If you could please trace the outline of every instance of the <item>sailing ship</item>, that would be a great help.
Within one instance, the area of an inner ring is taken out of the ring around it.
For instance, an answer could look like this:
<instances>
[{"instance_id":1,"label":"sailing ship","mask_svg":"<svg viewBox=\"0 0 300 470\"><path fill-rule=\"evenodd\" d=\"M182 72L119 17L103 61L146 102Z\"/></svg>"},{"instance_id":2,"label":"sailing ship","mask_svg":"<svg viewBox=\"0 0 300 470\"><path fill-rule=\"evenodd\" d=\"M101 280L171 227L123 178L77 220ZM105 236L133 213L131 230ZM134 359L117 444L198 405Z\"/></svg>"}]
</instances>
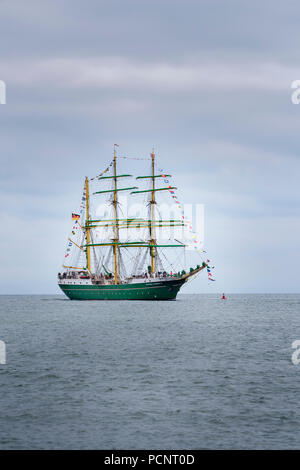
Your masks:
<instances>
[{"instance_id":1,"label":"sailing ship","mask_svg":"<svg viewBox=\"0 0 300 470\"><path fill-rule=\"evenodd\" d=\"M170 177L170 175L156 174L155 154L153 150L150 156L151 175L136 176L136 180L140 182L146 181L150 182L148 189L140 189L136 186L128 187L119 187L119 181L133 175L117 173L117 152L115 143L113 159L108 168L97 177L89 179L85 178L80 214L72 214L73 225L72 234L69 238L62 272L58 273L58 284L60 288L69 299L76 300L175 300L178 292L183 285L208 265L204 262L194 268L190 268L188 273L182 266L179 270L174 270L174 266L165 266L167 258L165 252L170 249L184 251L187 245L180 240L159 242L157 235L157 230L163 230L168 227L181 227L185 225L183 219L167 219L157 218L156 213L157 204L156 195L164 191L178 189L172 186L164 187L157 187L156 182L161 177ZM146 196L147 217L120 218L119 192L130 192L130 196L142 195ZM95 218L91 214L91 207L90 182L96 179L100 183L111 182L110 189L102 189L92 195L108 195L112 216L108 219L103 217ZM140 235L137 240L125 239L120 234L123 229L136 229ZM123 257L124 251L135 254L125 263ZM112 176L102 176L107 170L112 170ZM76 262L71 266L67 261L75 258ZM75 254L72 259L71 252L75 250ZM103 239L99 240L99 232Z\"/></svg>"}]
</instances>

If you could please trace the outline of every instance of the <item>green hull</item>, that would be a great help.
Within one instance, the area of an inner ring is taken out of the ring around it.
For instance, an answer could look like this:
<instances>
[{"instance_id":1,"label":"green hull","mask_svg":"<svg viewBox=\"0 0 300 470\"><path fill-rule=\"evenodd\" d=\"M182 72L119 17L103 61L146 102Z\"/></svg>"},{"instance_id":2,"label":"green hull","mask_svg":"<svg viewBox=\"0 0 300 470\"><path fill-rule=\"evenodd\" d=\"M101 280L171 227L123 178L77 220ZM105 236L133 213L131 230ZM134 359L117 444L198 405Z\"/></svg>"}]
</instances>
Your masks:
<instances>
[{"instance_id":1,"label":"green hull","mask_svg":"<svg viewBox=\"0 0 300 470\"><path fill-rule=\"evenodd\" d=\"M59 286L66 295L72 300L175 300L178 292L181 287L185 282L185 279L178 279L173 281L173 280L153 282L129 284L109 285L77 285L59 284Z\"/></svg>"}]
</instances>

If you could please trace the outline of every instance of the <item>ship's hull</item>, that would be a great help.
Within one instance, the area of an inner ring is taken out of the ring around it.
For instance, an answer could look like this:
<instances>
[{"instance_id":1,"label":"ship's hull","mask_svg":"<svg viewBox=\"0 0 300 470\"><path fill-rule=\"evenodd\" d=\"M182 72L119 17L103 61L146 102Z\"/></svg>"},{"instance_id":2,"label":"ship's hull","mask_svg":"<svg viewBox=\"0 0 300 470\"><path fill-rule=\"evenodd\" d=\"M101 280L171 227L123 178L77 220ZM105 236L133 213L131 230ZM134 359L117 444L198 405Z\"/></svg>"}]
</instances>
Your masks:
<instances>
[{"instance_id":1,"label":"ship's hull","mask_svg":"<svg viewBox=\"0 0 300 470\"><path fill-rule=\"evenodd\" d=\"M175 300L178 292L181 287L185 282L185 279L177 279L175 280L163 280L155 282L136 283L112 285L87 285L59 283L59 286L66 295L72 300Z\"/></svg>"}]
</instances>

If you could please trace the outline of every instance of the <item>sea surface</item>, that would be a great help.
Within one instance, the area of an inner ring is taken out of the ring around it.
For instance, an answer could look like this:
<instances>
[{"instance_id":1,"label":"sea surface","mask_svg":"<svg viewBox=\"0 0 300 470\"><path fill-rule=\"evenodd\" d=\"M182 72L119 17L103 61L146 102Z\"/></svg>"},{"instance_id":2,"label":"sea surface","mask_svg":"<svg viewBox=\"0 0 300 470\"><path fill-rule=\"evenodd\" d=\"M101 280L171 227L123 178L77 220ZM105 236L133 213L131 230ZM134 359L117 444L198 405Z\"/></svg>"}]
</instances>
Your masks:
<instances>
[{"instance_id":1,"label":"sea surface","mask_svg":"<svg viewBox=\"0 0 300 470\"><path fill-rule=\"evenodd\" d=\"M300 366L292 363L293 341L300 340L300 295L228 295L226 302L217 295L179 295L177 301L154 302L130 301L71 301L62 296L0 296L0 339L6 343L6 364L0 365L0 449L275 449L294 449L300 447Z\"/></svg>"}]
</instances>

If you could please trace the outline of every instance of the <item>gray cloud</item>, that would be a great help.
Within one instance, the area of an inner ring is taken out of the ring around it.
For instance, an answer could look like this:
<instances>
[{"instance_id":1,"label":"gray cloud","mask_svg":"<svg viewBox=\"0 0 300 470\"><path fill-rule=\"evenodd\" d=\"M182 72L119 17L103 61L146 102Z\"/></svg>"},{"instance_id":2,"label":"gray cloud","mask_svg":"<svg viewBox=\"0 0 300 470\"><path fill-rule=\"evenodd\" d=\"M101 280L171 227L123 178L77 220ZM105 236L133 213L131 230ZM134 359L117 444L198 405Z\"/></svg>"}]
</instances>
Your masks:
<instances>
[{"instance_id":1,"label":"gray cloud","mask_svg":"<svg viewBox=\"0 0 300 470\"><path fill-rule=\"evenodd\" d=\"M219 62L195 61L180 64L176 63L143 61L131 61L118 57L104 57L100 58L79 59L51 58L44 60L10 60L1 64L2 72L8 82L23 88L33 88L37 86L43 88L47 86L56 89L99 89L125 91L144 91L170 93L178 92L183 93L192 93L203 90L214 93L220 91L260 90L269 92L285 90L290 83L291 77L297 77L300 73L300 67L262 61L242 61L225 63Z\"/></svg>"}]
</instances>

